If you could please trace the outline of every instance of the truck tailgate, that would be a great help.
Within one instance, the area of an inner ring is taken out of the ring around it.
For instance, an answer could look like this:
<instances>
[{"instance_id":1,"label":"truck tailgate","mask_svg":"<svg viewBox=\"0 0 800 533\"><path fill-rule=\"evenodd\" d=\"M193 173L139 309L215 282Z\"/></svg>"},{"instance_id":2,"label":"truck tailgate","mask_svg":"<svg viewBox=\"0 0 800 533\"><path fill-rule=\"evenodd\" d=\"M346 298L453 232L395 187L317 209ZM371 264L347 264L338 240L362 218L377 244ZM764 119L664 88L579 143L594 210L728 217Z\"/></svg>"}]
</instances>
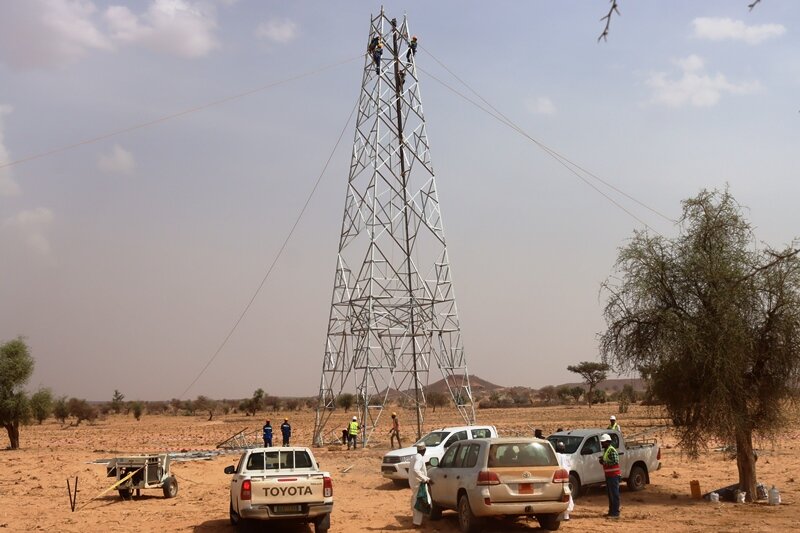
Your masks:
<instances>
[{"instance_id":1,"label":"truck tailgate","mask_svg":"<svg viewBox=\"0 0 800 533\"><path fill-rule=\"evenodd\" d=\"M317 473L309 474L297 473L267 476L263 478L255 477L251 478L252 488L252 504L261 505L313 503L322 503L324 500L323 473Z\"/></svg>"}]
</instances>

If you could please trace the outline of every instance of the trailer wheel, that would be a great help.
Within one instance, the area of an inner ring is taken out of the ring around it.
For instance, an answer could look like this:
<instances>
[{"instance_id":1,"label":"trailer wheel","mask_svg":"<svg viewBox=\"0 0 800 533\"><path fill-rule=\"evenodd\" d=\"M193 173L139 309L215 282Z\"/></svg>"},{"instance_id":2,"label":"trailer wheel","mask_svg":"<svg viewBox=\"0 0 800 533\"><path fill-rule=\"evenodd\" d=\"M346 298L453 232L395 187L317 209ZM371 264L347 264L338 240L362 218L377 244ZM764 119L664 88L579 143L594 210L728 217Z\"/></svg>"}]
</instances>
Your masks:
<instances>
[{"instance_id":1,"label":"trailer wheel","mask_svg":"<svg viewBox=\"0 0 800 533\"><path fill-rule=\"evenodd\" d=\"M178 487L177 480L171 476L165 480L163 484L163 493L166 498L174 498L178 493Z\"/></svg>"},{"instance_id":2,"label":"trailer wheel","mask_svg":"<svg viewBox=\"0 0 800 533\"><path fill-rule=\"evenodd\" d=\"M118 489L118 492L122 500L131 500L133 495L132 491L129 487L125 489Z\"/></svg>"}]
</instances>

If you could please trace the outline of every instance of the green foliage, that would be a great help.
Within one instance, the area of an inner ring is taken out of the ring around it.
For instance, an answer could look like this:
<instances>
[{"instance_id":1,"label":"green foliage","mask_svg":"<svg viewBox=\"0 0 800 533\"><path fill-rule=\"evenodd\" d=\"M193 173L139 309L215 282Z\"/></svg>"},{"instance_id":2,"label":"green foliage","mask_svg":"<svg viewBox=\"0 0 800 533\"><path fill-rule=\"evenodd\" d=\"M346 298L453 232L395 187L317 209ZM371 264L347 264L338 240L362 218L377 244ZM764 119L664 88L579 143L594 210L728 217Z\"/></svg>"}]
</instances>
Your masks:
<instances>
[{"instance_id":1,"label":"green foliage","mask_svg":"<svg viewBox=\"0 0 800 533\"><path fill-rule=\"evenodd\" d=\"M131 405L131 410L136 420L139 421L144 412L144 404L140 401L134 401Z\"/></svg>"},{"instance_id":2,"label":"green foliage","mask_svg":"<svg viewBox=\"0 0 800 533\"><path fill-rule=\"evenodd\" d=\"M556 393L557 397L561 403L568 403L572 398L571 388L565 385L561 385L556 389Z\"/></svg>"},{"instance_id":3,"label":"green foliage","mask_svg":"<svg viewBox=\"0 0 800 533\"><path fill-rule=\"evenodd\" d=\"M433 407L433 412L435 413L437 407L443 407L448 404L449 396L441 392L432 391L427 394L427 399L426 397L427 404Z\"/></svg>"},{"instance_id":4,"label":"green foliage","mask_svg":"<svg viewBox=\"0 0 800 533\"><path fill-rule=\"evenodd\" d=\"M621 391L617 394L617 398L619 405L619 413L627 413L629 408L630 404L637 401L637 394L635 390L632 385L626 384Z\"/></svg>"},{"instance_id":5,"label":"green foliage","mask_svg":"<svg viewBox=\"0 0 800 533\"><path fill-rule=\"evenodd\" d=\"M546 405L550 405L556 402L559 397L556 387L550 385L540 388L537 394L539 399Z\"/></svg>"},{"instance_id":6,"label":"green foliage","mask_svg":"<svg viewBox=\"0 0 800 533\"><path fill-rule=\"evenodd\" d=\"M67 402L67 408L70 416L76 418L76 425L79 425L81 421L85 420L91 422L97 418L98 414L97 408L88 403L85 399L80 399L72 397Z\"/></svg>"},{"instance_id":7,"label":"green foliage","mask_svg":"<svg viewBox=\"0 0 800 533\"><path fill-rule=\"evenodd\" d=\"M570 394L576 403L578 403L585 392L586 392L584 388L580 386L576 386L571 388L570 389Z\"/></svg>"},{"instance_id":8,"label":"green foliage","mask_svg":"<svg viewBox=\"0 0 800 533\"><path fill-rule=\"evenodd\" d=\"M342 393L336 398L336 402L337 406L343 409L347 412L354 405L355 401L355 396L350 393Z\"/></svg>"},{"instance_id":9,"label":"green foliage","mask_svg":"<svg viewBox=\"0 0 800 533\"><path fill-rule=\"evenodd\" d=\"M286 400L286 408L291 411L295 411L299 409L301 405L301 400L296 398L291 398Z\"/></svg>"},{"instance_id":10,"label":"green foliage","mask_svg":"<svg viewBox=\"0 0 800 533\"><path fill-rule=\"evenodd\" d=\"M607 372L610 368L608 364L587 361L583 361L577 365L570 365L567 367L568 371L581 375L588 388L586 396L588 404L596 403L594 392L596 386L607 378Z\"/></svg>"},{"instance_id":11,"label":"green foliage","mask_svg":"<svg viewBox=\"0 0 800 533\"><path fill-rule=\"evenodd\" d=\"M196 410L204 412L207 412L209 416L208 421L211 421L218 404L218 402L207 397L203 395L199 395L196 399L194 403Z\"/></svg>"},{"instance_id":12,"label":"green foliage","mask_svg":"<svg viewBox=\"0 0 800 533\"><path fill-rule=\"evenodd\" d=\"M0 423L7 431L11 449L19 449L19 426L23 423L27 423L30 418L30 408L28 396L21 388L28 380L33 372L34 362L27 345L22 337L0 344Z\"/></svg>"},{"instance_id":13,"label":"green foliage","mask_svg":"<svg viewBox=\"0 0 800 533\"><path fill-rule=\"evenodd\" d=\"M69 410L67 402L66 396L62 396L55 401L53 408L53 414L56 419L63 424L66 420L69 415Z\"/></svg>"},{"instance_id":14,"label":"green foliage","mask_svg":"<svg viewBox=\"0 0 800 533\"><path fill-rule=\"evenodd\" d=\"M122 411L124 404L124 400L125 396L119 391L115 389L112 398L111 404L111 408L114 412L114 413L118 414Z\"/></svg>"},{"instance_id":15,"label":"green foliage","mask_svg":"<svg viewBox=\"0 0 800 533\"><path fill-rule=\"evenodd\" d=\"M754 431L769 438L785 426L785 400L795 400L800 369L800 262L797 248L760 250L740 207L728 192L702 191L697 197L684 201L679 235L671 239L638 231L618 256L617 271L604 286L609 296L604 312L608 328L601 338L603 359L627 371L640 370L653 395L664 404L675 424L683 447L694 457L711 438L736 443L740 487L752 496L756 484L752 440Z\"/></svg>"},{"instance_id":16,"label":"green foliage","mask_svg":"<svg viewBox=\"0 0 800 533\"><path fill-rule=\"evenodd\" d=\"M53 410L53 398L51 390L47 388L41 388L31 396L30 403L31 409L33 416L38 422L40 424L52 414Z\"/></svg>"}]
</instances>

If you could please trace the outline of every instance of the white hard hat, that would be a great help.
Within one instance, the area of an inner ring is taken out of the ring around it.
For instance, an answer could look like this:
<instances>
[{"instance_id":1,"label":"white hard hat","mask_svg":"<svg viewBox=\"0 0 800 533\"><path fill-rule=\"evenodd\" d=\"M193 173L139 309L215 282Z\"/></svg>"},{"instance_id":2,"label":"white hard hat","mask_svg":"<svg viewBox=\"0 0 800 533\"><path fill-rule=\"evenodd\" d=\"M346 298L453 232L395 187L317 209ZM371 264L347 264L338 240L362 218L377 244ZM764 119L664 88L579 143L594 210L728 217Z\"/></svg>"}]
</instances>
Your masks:
<instances>
[{"instance_id":1,"label":"white hard hat","mask_svg":"<svg viewBox=\"0 0 800 533\"><path fill-rule=\"evenodd\" d=\"M357 417L355 416L353 416L352 419L353 421L357 421Z\"/></svg>"},{"instance_id":2,"label":"white hard hat","mask_svg":"<svg viewBox=\"0 0 800 533\"><path fill-rule=\"evenodd\" d=\"M605 434L605 433L601 435L599 440L600 440L601 444L603 442L609 442L611 441L611 437L607 434Z\"/></svg>"},{"instance_id":3,"label":"white hard hat","mask_svg":"<svg viewBox=\"0 0 800 533\"><path fill-rule=\"evenodd\" d=\"M616 421L616 417L613 415L611 415L610 418L610 420Z\"/></svg>"},{"instance_id":4,"label":"white hard hat","mask_svg":"<svg viewBox=\"0 0 800 533\"><path fill-rule=\"evenodd\" d=\"M423 442L421 442L417 444L416 447L418 450L422 449L426 449L426 444Z\"/></svg>"}]
</instances>

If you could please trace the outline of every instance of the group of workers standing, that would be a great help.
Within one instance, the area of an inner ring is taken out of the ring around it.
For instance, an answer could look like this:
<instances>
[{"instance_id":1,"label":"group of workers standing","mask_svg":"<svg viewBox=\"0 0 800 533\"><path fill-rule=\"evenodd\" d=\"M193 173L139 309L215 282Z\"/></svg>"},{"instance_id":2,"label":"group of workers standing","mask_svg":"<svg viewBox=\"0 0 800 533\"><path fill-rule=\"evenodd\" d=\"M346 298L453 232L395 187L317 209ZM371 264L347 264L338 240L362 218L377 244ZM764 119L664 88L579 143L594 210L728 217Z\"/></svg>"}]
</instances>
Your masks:
<instances>
[{"instance_id":1,"label":"group of workers standing","mask_svg":"<svg viewBox=\"0 0 800 533\"><path fill-rule=\"evenodd\" d=\"M282 438L282 446L286 447L290 446L290 441L292 429L288 418L284 418L284 420L280 427ZM273 429L271 425L271 421L267 419L262 429L262 435L265 447L273 447Z\"/></svg>"}]
</instances>

